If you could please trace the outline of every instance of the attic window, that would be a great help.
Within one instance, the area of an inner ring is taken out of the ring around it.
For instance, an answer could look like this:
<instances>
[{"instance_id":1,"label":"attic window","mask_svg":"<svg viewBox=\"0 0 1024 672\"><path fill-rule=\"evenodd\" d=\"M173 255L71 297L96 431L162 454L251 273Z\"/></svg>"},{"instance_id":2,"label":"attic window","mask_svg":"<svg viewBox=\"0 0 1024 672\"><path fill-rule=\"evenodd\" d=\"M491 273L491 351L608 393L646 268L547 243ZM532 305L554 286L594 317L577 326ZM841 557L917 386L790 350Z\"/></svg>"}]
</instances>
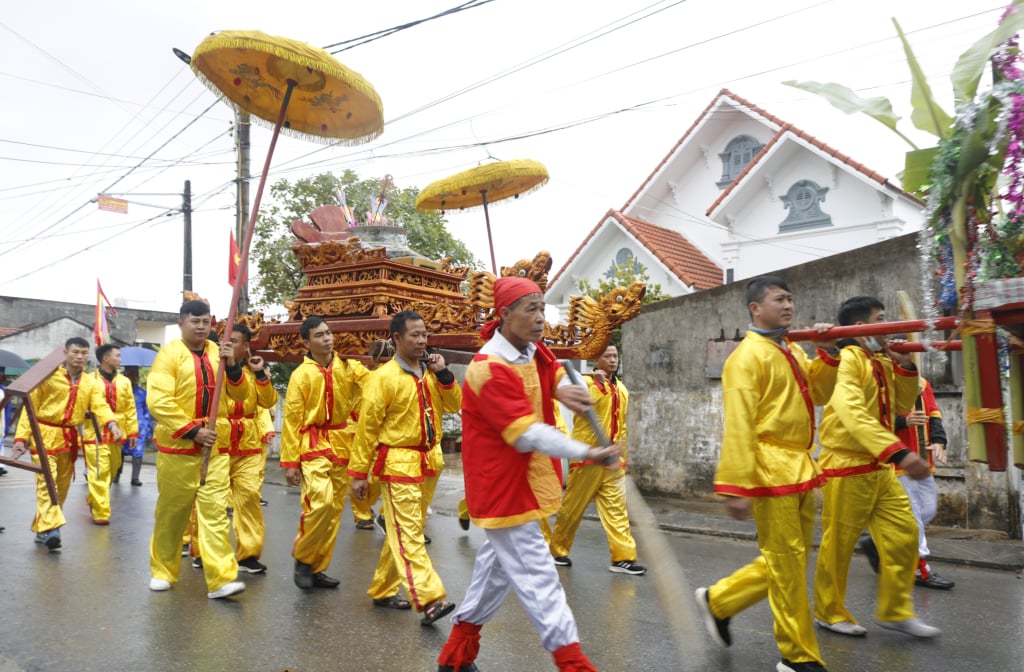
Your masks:
<instances>
[{"instance_id":1,"label":"attic window","mask_svg":"<svg viewBox=\"0 0 1024 672\"><path fill-rule=\"evenodd\" d=\"M816 183L810 180L800 180L792 185L786 194L780 197L784 207L789 210L788 216L779 226L779 233L784 233L822 227L832 226L831 216L821 210L820 204L824 202L826 193L830 189L821 187Z\"/></svg>"},{"instance_id":2,"label":"attic window","mask_svg":"<svg viewBox=\"0 0 1024 672\"><path fill-rule=\"evenodd\" d=\"M729 142L724 151L718 155L722 161L722 175L720 180L716 183L718 187L723 189L733 182L764 146L754 138L748 135L741 135L734 138Z\"/></svg>"},{"instance_id":3,"label":"attic window","mask_svg":"<svg viewBox=\"0 0 1024 672\"><path fill-rule=\"evenodd\" d=\"M616 268L624 268L636 273L640 273L640 267L639 263L636 259L632 250L624 247L617 252L613 263L605 272L603 276L610 279L616 277Z\"/></svg>"}]
</instances>

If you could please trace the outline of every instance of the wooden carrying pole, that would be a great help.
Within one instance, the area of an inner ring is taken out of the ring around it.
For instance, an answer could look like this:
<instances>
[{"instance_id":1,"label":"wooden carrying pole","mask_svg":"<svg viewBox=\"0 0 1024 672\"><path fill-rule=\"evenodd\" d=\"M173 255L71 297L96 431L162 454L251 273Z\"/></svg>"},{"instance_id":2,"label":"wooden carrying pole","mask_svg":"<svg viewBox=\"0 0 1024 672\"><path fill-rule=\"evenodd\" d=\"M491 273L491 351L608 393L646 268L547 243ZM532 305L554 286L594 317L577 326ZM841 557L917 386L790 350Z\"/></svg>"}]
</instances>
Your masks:
<instances>
[{"instance_id":1,"label":"wooden carrying pole","mask_svg":"<svg viewBox=\"0 0 1024 672\"><path fill-rule=\"evenodd\" d=\"M64 347L59 347L22 374L6 389L4 398L0 403L0 413L15 397L23 400L22 413L26 413L32 436L32 442L35 448L39 463L27 462L0 456L0 464L37 473L43 476L52 505L59 506L58 497L53 475L50 469L35 410L29 394L52 374L65 360ZM15 423L19 422L17 417Z\"/></svg>"},{"instance_id":2,"label":"wooden carrying pole","mask_svg":"<svg viewBox=\"0 0 1024 672\"><path fill-rule=\"evenodd\" d=\"M959 327L959 318L954 316L933 320L908 320L834 327L824 332L818 332L814 329L791 330L787 333L786 338L791 341L820 340L830 340L842 338L923 332L930 329L940 331L954 329Z\"/></svg>"}]
</instances>

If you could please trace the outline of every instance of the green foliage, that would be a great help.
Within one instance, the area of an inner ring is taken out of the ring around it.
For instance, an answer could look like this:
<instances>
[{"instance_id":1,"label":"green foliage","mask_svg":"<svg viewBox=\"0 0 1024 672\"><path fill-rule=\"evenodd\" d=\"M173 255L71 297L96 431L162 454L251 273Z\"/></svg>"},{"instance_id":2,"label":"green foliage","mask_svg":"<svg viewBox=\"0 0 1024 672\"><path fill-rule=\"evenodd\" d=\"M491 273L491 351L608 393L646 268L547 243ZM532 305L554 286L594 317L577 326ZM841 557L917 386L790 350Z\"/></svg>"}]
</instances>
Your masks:
<instances>
[{"instance_id":1,"label":"green foliage","mask_svg":"<svg viewBox=\"0 0 1024 672\"><path fill-rule=\"evenodd\" d=\"M982 248L981 269L980 276L985 279L1006 278L1018 277L1021 273L1024 262L1024 220L1011 214L992 227L990 243Z\"/></svg>"},{"instance_id":2,"label":"green foliage","mask_svg":"<svg viewBox=\"0 0 1024 672\"><path fill-rule=\"evenodd\" d=\"M862 98L851 89L838 83L821 83L813 81L802 81L788 80L782 84L818 95L824 98L834 107L847 114L863 113L878 121L898 134L913 147L917 146L897 130L897 122L902 118L894 113L891 102L886 97Z\"/></svg>"},{"instance_id":3,"label":"green foliage","mask_svg":"<svg viewBox=\"0 0 1024 672\"><path fill-rule=\"evenodd\" d=\"M923 70L917 60L897 20L893 18L893 23L896 28L903 46L912 77L911 99L912 109L911 119L917 128L936 136L940 140L948 136L953 126L953 118L941 108L935 100Z\"/></svg>"},{"instance_id":4,"label":"green foliage","mask_svg":"<svg viewBox=\"0 0 1024 672\"><path fill-rule=\"evenodd\" d=\"M951 78L956 105L961 105L974 99L987 62L1000 47L1004 43L1024 28L1024 0L1015 0L1013 11L1005 17L996 29L978 41L960 56L951 74Z\"/></svg>"},{"instance_id":5,"label":"green foliage","mask_svg":"<svg viewBox=\"0 0 1024 672\"><path fill-rule=\"evenodd\" d=\"M254 242L251 253L258 272L252 287L256 302L264 306L279 305L294 299L304 281L300 266L291 249L297 240L290 230L291 223L296 220L309 221L309 212L322 205L337 203L336 189L344 186L347 203L360 221L380 192L379 179L360 180L355 171L347 170L340 175L325 173L291 182L282 179L270 186L270 202L261 211L254 234ZM450 256L456 264L479 267L480 263L464 244L447 232L443 215L417 212L415 202L419 192L415 187L395 188L389 193L386 214L391 220L401 223L408 231L410 248L432 260Z\"/></svg>"},{"instance_id":6,"label":"green foliage","mask_svg":"<svg viewBox=\"0 0 1024 672\"><path fill-rule=\"evenodd\" d=\"M642 263L630 257L624 264L612 264L612 273L610 277L603 277L598 279L598 283L595 288L587 278L582 278L578 284L578 288L581 293L595 299L605 295L617 287L627 287L636 281L643 282L646 286L646 292L642 301L643 305L654 303L671 297L662 291L660 284L656 283L652 284L646 268Z\"/></svg>"}]
</instances>

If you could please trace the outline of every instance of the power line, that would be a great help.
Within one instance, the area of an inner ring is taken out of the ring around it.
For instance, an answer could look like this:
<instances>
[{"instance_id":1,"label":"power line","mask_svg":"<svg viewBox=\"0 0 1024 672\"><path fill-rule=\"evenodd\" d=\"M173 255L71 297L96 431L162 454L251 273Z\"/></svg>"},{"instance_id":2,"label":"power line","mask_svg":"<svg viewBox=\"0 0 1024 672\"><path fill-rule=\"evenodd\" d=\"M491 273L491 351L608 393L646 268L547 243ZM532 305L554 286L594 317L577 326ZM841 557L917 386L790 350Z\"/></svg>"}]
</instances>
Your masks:
<instances>
[{"instance_id":1,"label":"power line","mask_svg":"<svg viewBox=\"0 0 1024 672\"><path fill-rule=\"evenodd\" d=\"M439 18L450 16L469 9L473 9L487 4L494 0L472 0L426 18L416 20L347 40L328 45L323 48L328 50L334 47L343 47L330 52L332 54L337 54L391 35L396 33Z\"/></svg>"}]
</instances>

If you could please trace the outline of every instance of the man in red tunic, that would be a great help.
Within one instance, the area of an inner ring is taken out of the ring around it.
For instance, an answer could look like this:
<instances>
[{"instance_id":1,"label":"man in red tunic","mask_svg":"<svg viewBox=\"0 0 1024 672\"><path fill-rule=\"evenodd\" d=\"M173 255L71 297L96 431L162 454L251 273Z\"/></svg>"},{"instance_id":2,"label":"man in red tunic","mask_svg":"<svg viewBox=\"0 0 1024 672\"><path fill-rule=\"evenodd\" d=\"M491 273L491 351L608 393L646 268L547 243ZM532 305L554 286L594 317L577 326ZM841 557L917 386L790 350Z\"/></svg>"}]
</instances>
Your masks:
<instances>
[{"instance_id":1,"label":"man in red tunic","mask_svg":"<svg viewBox=\"0 0 1024 672\"><path fill-rule=\"evenodd\" d=\"M561 494L560 481L551 458L582 458L600 462L621 452L620 447L595 448L571 439L555 428L554 403L557 398L575 412L584 412L591 399L585 388L559 384L562 372L553 354L540 342L544 327L544 301L540 287L525 278L503 277L494 284L495 319L482 328L481 337L487 341L468 368L463 387L463 466L468 509L474 523L483 529L487 539L477 553L472 577L466 596L452 618L454 625L438 659L439 672L475 672L481 627L493 617L510 591L514 591L560 671L597 672L580 648L576 625L538 522L557 511Z\"/></svg>"}]
</instances>

